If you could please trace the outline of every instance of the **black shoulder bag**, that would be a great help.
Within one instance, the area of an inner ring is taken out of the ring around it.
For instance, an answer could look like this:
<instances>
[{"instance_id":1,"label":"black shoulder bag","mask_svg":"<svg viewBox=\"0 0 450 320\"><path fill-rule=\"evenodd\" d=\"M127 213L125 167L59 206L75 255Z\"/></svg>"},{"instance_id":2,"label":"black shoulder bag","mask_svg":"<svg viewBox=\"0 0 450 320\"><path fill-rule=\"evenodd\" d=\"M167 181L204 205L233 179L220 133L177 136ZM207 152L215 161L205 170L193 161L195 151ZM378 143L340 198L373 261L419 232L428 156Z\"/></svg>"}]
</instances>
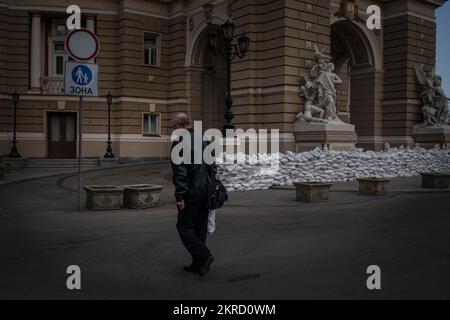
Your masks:
<instances>
[{"instance_id":1,"label":"black shoulder bag","mask_svg":"<svg viewBox=\"0 0 450 320\"><path fill-rule=\"evenodd\" d=\"M228 195L226 189L220 180L216 178L211 169L211 165L207 165L206 164L210 179L210 183L208 189L207 208L212 210L221 208L228 199Z\"/></svg>"}]
</instances>

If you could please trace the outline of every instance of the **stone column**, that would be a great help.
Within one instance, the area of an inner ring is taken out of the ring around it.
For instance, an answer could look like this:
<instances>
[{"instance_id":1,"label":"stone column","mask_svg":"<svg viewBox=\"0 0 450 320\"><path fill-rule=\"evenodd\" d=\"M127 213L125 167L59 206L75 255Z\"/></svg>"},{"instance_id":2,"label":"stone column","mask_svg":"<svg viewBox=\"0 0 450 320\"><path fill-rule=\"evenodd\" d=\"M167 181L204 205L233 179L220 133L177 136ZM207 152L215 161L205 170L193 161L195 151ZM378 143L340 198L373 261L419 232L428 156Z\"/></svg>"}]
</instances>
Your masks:
<instances>
[{"instance_id":1,"label":"stone column","mask_svg":"<svg viewBox=\"0 0 450 320\"><path fill-rule=\"evenodd\" d=\"M32 12L31 31L31 39L30 62L30 91L40 91L41 62L41 14L38 12Z\"/></svg>"},{"instance_id":2,"label":"stone column","mask_svg":"<svg viewBox=\"0 0 450 320\"><path fill-rule=\"evenodd\" d=\"M93 32L94 34L95 32L95 17L93 16L87 16L86 19L86 29L87 29Z\"/></svg>"}]
</instances>

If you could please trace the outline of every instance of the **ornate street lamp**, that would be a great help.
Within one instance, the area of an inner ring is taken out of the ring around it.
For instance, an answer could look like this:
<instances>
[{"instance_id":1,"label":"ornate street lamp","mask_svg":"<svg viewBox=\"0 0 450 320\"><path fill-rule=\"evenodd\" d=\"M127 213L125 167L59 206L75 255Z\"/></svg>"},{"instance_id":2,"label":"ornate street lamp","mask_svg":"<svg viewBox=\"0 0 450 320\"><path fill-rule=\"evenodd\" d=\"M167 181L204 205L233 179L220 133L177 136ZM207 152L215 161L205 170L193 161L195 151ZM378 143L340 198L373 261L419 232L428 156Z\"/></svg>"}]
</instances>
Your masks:
<instances>
[{"instance_id":1,"label":"ornate street lamp","mask_svg":"<svg viewBox=\"0 0 450 320\"><path fill-rule=\"evenodd\" d=\"M113 158L115 157L112 151L112 147L111 146L112 142L111 141L110 124L111 106L113 97L109 91L107 95L106 94L106 99L108 106L108 138L106 152L104 156L104 158Z\"/></svg>"},{"instance_id":2,"label":"ornate street lamp","mask_svg":"<svg viewBox=\"0 0 450 320\"><path fill-rule=\"evenodd\" d=\"M232 121L234 117L232 110L233 101L231 95L231 63L233 59L237 57L242 59L246 54L248 52L250 40L248 36L246 36L245 31L238 39L237 44L233 44L235 26L232 22L228 21L218 27L216 31L209 32L207 35L208 48L216 55L220 54L225 61L227 66L227 78L226 97L225 101L226 109L224 116L226 122L223 128L223 133L225 137L227 129L234 129L235 127ZM224 42L223 46L219 47L219 33L223 36Z\"/></svg>"},{"instance_id":3,"label":"ornate street lamp","mask_svg":"<svg viewBox=\"0 0 450 320\"><path fill-rule=\"evenodd\" d=\"M12 95L12 100L14 107L13 133L12 148L10 154L7 156L10 158L19 158L22 156L18 153L16 144L17 144L16 136L16 132L17 112L17 107L19 100L19 95L16 90Z\"/></svg>"}]
</instances>

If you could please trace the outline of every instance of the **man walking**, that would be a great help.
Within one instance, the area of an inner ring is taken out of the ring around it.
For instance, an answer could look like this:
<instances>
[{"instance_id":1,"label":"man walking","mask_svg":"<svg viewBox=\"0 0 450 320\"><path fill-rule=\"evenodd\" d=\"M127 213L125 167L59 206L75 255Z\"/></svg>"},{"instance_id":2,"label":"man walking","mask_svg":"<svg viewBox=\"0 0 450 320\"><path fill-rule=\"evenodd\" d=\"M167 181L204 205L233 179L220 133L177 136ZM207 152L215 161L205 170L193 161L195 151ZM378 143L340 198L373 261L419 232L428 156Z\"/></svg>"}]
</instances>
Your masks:
<instances>
[{"instance_id":1,"label":"man walking","mask_svg":"<svg viewBox=\"0 0 450 320\"><path fill-rule=\"evenodd\" d=\"M173 181L175 188L175 195L178 212L177 229L183 243L186 248L192 256L192 264L184 267L184 271L196 273L201 276L206 275L209 271L210 265L215 260L206 245L208 215L207 200L210 177L215 174L215 165L206 165L202 156L201 163L195 163L194 158L194 139L201 139L202 153L207 144L203 140L201 132L195 132L191 125L189 117L184 113L180 113L175 116L173 123L174 129L183 129L188 131L180 137L186 139L190 139L191 152L190 157L190 161L183 161L179 164L175 164L172 154L172 163ZM184 141L175 141L172 145L172 151L175 146ZM178 154L174 155L186 159L186 155Z\"/></svg>"}]
</instances>

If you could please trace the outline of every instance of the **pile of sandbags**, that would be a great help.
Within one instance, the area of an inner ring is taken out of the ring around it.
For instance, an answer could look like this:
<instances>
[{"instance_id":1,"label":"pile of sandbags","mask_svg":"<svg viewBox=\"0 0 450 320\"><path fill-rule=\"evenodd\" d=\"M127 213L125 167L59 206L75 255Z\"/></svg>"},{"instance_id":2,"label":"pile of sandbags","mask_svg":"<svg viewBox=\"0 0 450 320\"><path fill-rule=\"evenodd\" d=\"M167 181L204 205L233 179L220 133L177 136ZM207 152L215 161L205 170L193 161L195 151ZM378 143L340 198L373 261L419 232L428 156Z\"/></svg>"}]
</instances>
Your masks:
<instances>
[{"instance_id":1,"label":"pile of sandbags","mask_svg":"<svg viewBox=\"0 0 450 320\"><path fill-rule=\"evenodd\" d=\"M450 156L448 150L436 148L428 150L419 147L411 148L388 148L383 152L365 151L357 148L350 151L330 151L317 148L315 150L301 153L295 153L288 151L287 153L247 155L241 153L234 155L225 155L217 160L219 177L229 191L256 190L267 189L273 186L280 186L291 185L293 181L349 181L354 180L358 177L409 177L417 175L421 172L450 172Z\"/></svg>"}]
</instances>

